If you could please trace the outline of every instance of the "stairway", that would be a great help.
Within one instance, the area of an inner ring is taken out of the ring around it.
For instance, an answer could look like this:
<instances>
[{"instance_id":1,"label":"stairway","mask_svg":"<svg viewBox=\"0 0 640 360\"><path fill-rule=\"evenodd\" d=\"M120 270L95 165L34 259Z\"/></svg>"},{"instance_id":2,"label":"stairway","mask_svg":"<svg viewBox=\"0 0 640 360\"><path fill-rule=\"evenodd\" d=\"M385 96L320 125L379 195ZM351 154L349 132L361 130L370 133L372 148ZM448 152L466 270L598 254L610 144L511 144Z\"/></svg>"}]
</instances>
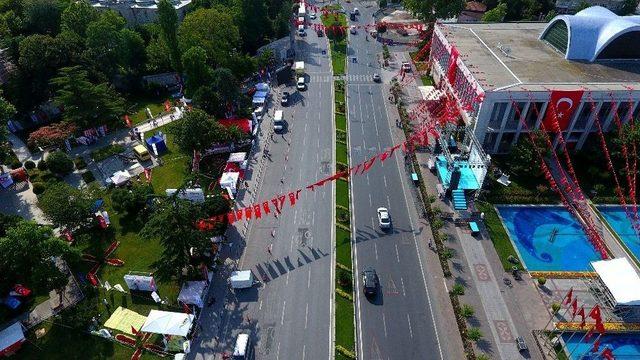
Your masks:
<instances>
[{"instance_id":1,"label":"stairway","mask_svg":"<svg viewBox=\"0 0 640 360\"><path fill-rule=\"evenodd\" d=\"M452 191L452 195L454 207L455 210L467 210L467 201L465 195L464 190L457 189Z\"/></svg>"}]
</instances>

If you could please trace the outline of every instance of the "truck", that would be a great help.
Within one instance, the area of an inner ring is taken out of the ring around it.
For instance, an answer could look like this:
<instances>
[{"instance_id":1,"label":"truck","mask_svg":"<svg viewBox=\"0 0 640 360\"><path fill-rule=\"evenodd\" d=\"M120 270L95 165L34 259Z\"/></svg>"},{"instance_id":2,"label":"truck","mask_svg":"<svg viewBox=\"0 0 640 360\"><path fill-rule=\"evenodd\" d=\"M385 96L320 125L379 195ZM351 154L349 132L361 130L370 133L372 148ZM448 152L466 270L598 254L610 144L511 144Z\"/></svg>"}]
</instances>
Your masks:
<instances>
[{"instance_id":1,"label":"truck","mask_svg":"<svg viewBox=\"0 0 640 360\"><path fill-rule=\"evenodd\" d=\"M254 284L254 279L251 270L243 270L239 271L232 271L230 278L230 284L233 289L243 289L252 287Z\"/></svg>"},{"instance_id":2,"label":"truck","mask_svg":"<svg viewBox=\"0 0 640 360\"><path fill-rule=\"evenodd\" d=\"M305 66L304 61L297 61L294 66L296 75L299 76L304 76L305 72Z\"/></svg>"}]
</instances>

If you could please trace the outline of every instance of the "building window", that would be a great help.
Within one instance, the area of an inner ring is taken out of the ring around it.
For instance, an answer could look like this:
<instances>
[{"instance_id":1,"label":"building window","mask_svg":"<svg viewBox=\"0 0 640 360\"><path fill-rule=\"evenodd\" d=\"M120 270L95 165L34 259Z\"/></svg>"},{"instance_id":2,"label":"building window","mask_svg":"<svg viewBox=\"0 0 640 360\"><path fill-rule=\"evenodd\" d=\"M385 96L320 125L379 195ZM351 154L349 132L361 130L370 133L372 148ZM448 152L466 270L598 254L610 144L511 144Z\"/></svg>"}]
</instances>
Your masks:
<instances>
[{"instance_id":1,"label":"building window","mask_svg":"<svg viewBox=\"0 0 640 360\"><path fill-rule=\"evenodd\" d=\"M492 111L488 126L494 130L499 130L501 126L508 103L504 103L495 103Z\"/></svg>"},{"instance_id":2,"label":"building window","mask_svg":"<svg viewBox=\"0 0 640 360\"><path fill-rule=\"evenodd\" d=\"M640 46L637 45L640 43L640 31L630 31L616 38L608 45L603 49L597 57L598 60L611 59L640 59Z\"/></svg>"},{"instance_id":3,"label":"building window","mask_svg":"<svg viewBox=\"0 0 640 360\"><path fill-rule=\"evenodd\" d=\"M513 104L512 105L511 112L509 116L505 125L505 130L516 130L520 122L520 118L523 114L525 103L521 102Z\"/></svg>"},{"instance_id":4,"label":"building window","mask_svg":"<svg viewBox=\"0 0 640 360\"><path fill-rule=\"evenodd\" d=\"M538 116L538 115L544 104L543 102L535 102L530 104L525 120L526 121L527 129L532 129L535 127Z\"/></svg>"},{"instance_id":5,"label":"building window","mask_svg":"<svg viewBox=\"0 0 640 360\"><path fill-rule=\"evenodd\" d=\"M562 20L558 20L552 25L551 25L547 32L543 35L542 39L546 41L556 49L562 53L566 54L568 43L568 29L566 23Z\"/></svg>"},{"instance_id":6,"label":"building window","mask_svg":"<svg viewBox=\"0 0 640 360\"><path fill-rule=\"evenodd\" d=\"M608 118L612 109L612 103L610 102L604 102L601 107L599 111L597 116L601 126L604 126L606 121ZM596 129L597 131L597 126Z\"/></svg>"},{"instance_id":7,"label":"building window","mask_svg":"<svg viewBox=\"0 0 640 360\"><path fill-rule=\"evenodd\" d=\"M583 103L582 108L578 116L575 121L575 123L573 129L576 130L582 130L586 129L587 124L592 113L592 109L591 104L587 103Z\"/></svg>"},{"instance_id":8,"label":"building window","mask_svg":"<svg viewBox=\"0 0 640 360\"><path fill-rule=\"evenodd\" d=\"M617 104L615 113L611 120L607 129L607 131L618 130L618 123L623 124L625 123L625 121L633 106L633 103L628 103L630 102L626 101Z\"/></svg>"},{"instance_id":9,"label":"building window","mask_svg":"<svg viewBox=\"0 0 640 360\"><path fill-rule=\"evenodd\" d=\"M503 133L503 134L498 147L498 152L501 153L505 153L509 151L515 137L515 133Z\"/></svg>"},{"instance_id":10,"label":"building window","mask_svg":"<svg viewBox=\"0 0 640 360\"><path fill-rule=\"evenodd\" d=\"M483 144L484 149L488 152L493 152L497 138L497 133L490 132L485 134L485 136Z\"/></svg>"}]
</instances>

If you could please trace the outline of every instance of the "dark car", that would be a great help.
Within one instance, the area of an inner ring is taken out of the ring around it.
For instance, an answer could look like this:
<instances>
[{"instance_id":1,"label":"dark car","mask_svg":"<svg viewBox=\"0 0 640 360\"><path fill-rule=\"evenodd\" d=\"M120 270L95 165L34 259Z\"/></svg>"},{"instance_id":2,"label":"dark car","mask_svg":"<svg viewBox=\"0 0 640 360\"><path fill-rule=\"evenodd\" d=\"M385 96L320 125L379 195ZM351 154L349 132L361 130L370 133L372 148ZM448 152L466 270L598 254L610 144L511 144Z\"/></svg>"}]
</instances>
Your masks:
<instances>
[{"instance_id":1,"label":"dark car","mask_svg":"<svg viewBox=\"0 0 640 360\"><path fill-rule=\"evenodd\" d=\"M363 271L362 275L363 285L363 289L365 296L373 296L377 293L379 282L378 276L373 268L368 268Z\"/></svg>"},{"instance_id":2,"label":"dark car","mask_svg":"<svg viewBox=\"0 0 640 360\"><path fill-rule=\"evenodd\" d=\"M523 337L520 336L516 338L516 342L517 348L519 352L524 352L528 350L528 348L525 341Z\"/></svg>"},{"instance_id":3,"label":"dark car","mask_svg":"<svg viewBox=\"0 0 640 360\"><path fill-rule=\"evenodd\" d=\"M320 29L318 29L317 32L317 36L319 37L323 37L324 35L323 31Z\"/></svg>"},{"instance_id":4,"label":"dark car","mask_svg":"<svg viewBox=\"0 0 640 360\"><path fill-rule=\"evenodd\" d=\"M286 91L282 93L281 101L281 105L284 106L288 106L289 99L290 95L288 91L287 93Z\"/></svg>"}]
</instances>

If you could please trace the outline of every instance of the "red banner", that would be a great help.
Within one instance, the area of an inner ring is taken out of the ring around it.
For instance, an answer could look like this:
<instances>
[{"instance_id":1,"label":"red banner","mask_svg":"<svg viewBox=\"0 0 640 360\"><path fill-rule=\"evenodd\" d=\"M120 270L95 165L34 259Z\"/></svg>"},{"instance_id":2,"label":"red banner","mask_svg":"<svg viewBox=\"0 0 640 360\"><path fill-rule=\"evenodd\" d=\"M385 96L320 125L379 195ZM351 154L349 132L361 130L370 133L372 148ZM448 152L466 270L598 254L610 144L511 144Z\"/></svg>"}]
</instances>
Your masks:
<instances>
[{"instance_id":1,"label":"red banner","mask_svg":"<svg viewBox=\"0 0 640 360\"><path fill-rule=\"evenodd\" d=\"M452 46L451 51L450 60L447 73L447 78L451 86L453 86L455 82L456 71L457 67L457 61L459 54L458 49L454 46Z\"/></svg>"},{"instance_id":2,"label":"red banner","mask_svg":"<svg viewBox=\"0 0 640 360\"><path fill-rule=\"evenodd\" d=\"M564 91L556 90L552 90L547 109L543 122L545 129L557 132L566 130L568 127L572 116L575 110L578 106L582 98L583 90Z\"/></svg>"}]
</instances>

